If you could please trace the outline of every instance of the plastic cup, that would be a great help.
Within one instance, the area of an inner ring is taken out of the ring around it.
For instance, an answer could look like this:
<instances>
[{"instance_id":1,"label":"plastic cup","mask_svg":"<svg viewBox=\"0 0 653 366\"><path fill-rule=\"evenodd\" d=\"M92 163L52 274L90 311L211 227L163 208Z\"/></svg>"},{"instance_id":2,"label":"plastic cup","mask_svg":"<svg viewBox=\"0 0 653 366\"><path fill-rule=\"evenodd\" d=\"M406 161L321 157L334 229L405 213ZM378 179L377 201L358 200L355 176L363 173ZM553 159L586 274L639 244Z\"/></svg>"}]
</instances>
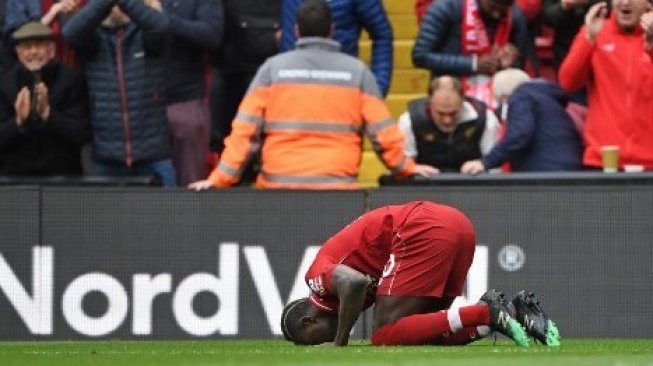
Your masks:
<instances>
[{"instance_id":1,"label":"plastic cup","mask_svg":"<svg viewBox=\"0 0 653 366\"><path fill-rule=\"evenodd\" d=\"M619 153L619 146L613 145L607 145L601 147L601 152L603 167L603 171L607 173L615 173L618 171Z\"/></svg>"}]
</instances>

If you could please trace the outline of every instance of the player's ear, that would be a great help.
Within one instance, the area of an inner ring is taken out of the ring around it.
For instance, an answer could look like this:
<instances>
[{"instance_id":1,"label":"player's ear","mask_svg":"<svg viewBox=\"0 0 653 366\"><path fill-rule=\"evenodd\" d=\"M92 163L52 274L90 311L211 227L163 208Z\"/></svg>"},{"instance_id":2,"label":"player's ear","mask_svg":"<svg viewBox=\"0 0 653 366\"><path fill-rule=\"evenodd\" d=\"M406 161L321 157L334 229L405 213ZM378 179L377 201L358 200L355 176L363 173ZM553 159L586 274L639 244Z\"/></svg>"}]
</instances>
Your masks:
<instances>
[{"instance_id":1,"label":"player's ear","mask_svg":"<svg viewBox=\"0 0 653 366\"><path fill-rule=\"evenodd\" d=\"M301 319L302 326L306 326L308 325L316 322L316 320L314 317L308 316L303 316Z\"/></svg>"}]
</instances>

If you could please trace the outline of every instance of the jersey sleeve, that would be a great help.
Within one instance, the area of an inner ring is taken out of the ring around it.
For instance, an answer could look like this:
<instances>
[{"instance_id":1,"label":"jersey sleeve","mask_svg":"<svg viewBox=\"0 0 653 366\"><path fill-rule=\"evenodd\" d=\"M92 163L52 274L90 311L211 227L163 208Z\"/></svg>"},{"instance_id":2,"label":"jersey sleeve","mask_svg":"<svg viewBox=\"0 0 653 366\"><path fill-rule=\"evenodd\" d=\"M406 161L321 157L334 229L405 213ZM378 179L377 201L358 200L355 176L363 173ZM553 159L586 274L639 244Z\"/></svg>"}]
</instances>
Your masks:
<instances>
[{"instance_id":1,"label":"jersey sleeve","mask_svg":"<svg viewBox=\"0 0 653 366\"><path fill-rule=\"evenodd\" d=\"M311 302L314 306L322 311L330 313L338 313L338 298L332 291L330 284L332 275L335 268L338 264L333 261L329 257L323 256L318 256L315 261L309 269L305 277L305 280L311 291L309 298Z\"/></svg>"}]
</instances>

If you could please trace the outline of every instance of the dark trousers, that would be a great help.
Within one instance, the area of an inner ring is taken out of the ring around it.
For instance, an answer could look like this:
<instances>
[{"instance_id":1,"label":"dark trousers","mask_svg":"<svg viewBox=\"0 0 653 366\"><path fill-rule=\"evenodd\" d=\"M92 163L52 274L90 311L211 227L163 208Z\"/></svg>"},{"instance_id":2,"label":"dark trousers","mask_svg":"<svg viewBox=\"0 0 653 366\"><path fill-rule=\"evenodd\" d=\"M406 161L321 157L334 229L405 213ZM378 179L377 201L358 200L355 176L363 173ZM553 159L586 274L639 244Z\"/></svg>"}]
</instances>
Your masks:
<instances>
[{"instance_id":1,"label":"dark trousers","mask_svg":"<svg viewBox=\"0 0 653 366\"><path fill-rule=\"evenodd\" d=\"M213 74L210 103L211 111L211 132L210 147L211 151L221 154L224 148L224 139L230 134L232 121L237 113L240 104L255 74L255 73L224 72L215 67ZM243 172L240 183L248 184L254 181L259 169L258 153L250 162Z\"/></svg>"},{"instance_id":2,"label":"dark trousers","mask_svg":"<svg viewBox=\"0 0 653 366\"><path fill-rule=\"evenodd\" d=\"M209 140L210 118L208 108L204 105L203 101L199 99L172 104L167 107L167 112L172 140L172 159L177 175L177 183L181 186L185 186L193 182L207 178L206 163L206 157L208 152Z\"/></svg>"}]
</instances>

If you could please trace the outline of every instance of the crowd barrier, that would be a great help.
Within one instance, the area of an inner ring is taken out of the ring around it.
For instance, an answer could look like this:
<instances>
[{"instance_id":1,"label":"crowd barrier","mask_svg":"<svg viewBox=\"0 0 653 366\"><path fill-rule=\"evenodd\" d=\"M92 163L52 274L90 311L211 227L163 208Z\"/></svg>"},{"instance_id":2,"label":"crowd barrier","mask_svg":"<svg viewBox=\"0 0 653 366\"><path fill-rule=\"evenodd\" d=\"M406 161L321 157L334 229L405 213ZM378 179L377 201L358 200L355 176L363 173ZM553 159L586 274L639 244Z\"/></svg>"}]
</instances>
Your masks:
<instances>
[{"instance_id":1,"label":"crowd barrier","mask_svg":"<svg viewBox=\"0 0 653 366\"><path fill-rule=\"evenodd\" d=\"M364 212L383 205L423 199L454 205L469 215L476 227L478 244L474 263L469 273L465 294L456 304L474 303L486 289L498 288L510 295L523 288L535 291L562 331L563 337L652 337L653 329L649 322L653 250L653 176L644 174L630 175L572 177L525 179L522 183L475 180L476 184L439 181L412 187L383 187L377 190L344 192L260 191L242 188L205 192L136 187L2 186L0 194L0 340L262 338L279 337L281 307L291 299L308 295L303 276L321 242ZM369 337L372 314L368 311L358 323L353 337Z\"/></svg>"}]
</instances>

